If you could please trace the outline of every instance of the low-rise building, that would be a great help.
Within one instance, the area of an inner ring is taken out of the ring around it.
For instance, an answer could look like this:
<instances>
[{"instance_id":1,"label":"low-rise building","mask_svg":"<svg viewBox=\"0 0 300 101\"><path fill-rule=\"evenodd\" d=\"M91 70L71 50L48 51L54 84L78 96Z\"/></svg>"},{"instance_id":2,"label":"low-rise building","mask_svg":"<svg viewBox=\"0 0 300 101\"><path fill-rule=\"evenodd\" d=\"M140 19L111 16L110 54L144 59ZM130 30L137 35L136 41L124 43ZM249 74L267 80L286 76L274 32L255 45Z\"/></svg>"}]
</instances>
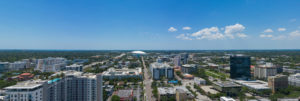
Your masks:
<instances>
[{"instance_id":1,"label":"low-rise building","mask_svg":"<svg viewBox=\"0 0 300 101\"><path fill-rule=\"evenodd\" d=\"M183 74L184 79L189 79L190 80L194 79L194 76L190 74Z\"/></svg>"},{"instance_id":2,"label":"low-rise building","mask_svg":"<svg viewBox=\"0 0 300 101\"><path fill-rule=\"evenodd\" d=\"M193 101L195 97L187 88L183 87L176 87L176 101Z\"/></svg>"},{"instance_id":3,"label":"low-rise building","mask_svg":"<svg viewBox=\"0 0 300 101\"><path fill-rule=\"evenodd\" d=\"M300 99L298 98L278 98L277 101L299 101Z\"/></svg>"},{"instance_id":4,"label":"low-rise building","mask_svg":"<svg viewBox=\"0 0 300 101\"><path fill-rule=\"evenodd\" d=\"M34 75L35 74L27 73L23 73L18 76L18 80L21 81L32 79L33 79Z\"/></svg>"},{"instance_id":5,"label":"low-rise building","mask_svg":"<svg viewBox=\"0 0 300 101\"><path fill-rule=\"evenodd\" d=\"M268 87L268 83L260 80L254 80L250 81L242 80L234 80L234 82L246 87L252 90L257 91L270 90L270 87Z\"/></svg>"},{"instance_id":6,"label":"low-rise building","mask_svg":"<svg viewBox=\"0 0 300 101\"><path fill-rule=\"evenodd\" d=\"M296 69L291 69L287 67L285 67L284 69L283 67L283 72L286 72L291 74L300 73L300 70Z\"/></svg>"},{"instance_id":7,"label":"low-rise building","mask_svg":"<svg viewBox=\"0 0 300 101\"><path fill-rule=\"evenodd\" d=\"M213 84L214 88L221 92L226 93L226 95L230 96L234 96L238 94L241 90L241 85L236 84L236 83L228 81L224 81L226 82L213 82Z\"/></svg>"},{"instance_id":8,"label":"low-rise building","mask_svg":"<svg viewBox=\"0 0 300 101\"><path fill-rule=\"evenodd\" d=\"M274 94L276 91L276 90L283 89L287 88L288 86L288 76L284 75L275 75L277 76L272 76L268 78L268 84Z\"/></svg>"},{"instance_id":9,"label":"low-rise building","mask_svg":"<svg viewBox=\"0 0 300 101\"><path fill-rule=\"evenodd\" d=\"M120 101L132 101L133 99L133 90L131 89L129 90L119 90L115 92L115 96L116 95L120 97Z\"/></svg>"},{"instance_id":10,"label":"low-rise building","mask_svg":"<svg viewBox=\"0 0 300 101\"><path fill-rule=\"evenodd\" d=\"M198 77L194 77L194 82L198 85L205 85L206 84L206 80L203 79Z\"/></svg>"},{"instance_id":11,"label":"low-rise building","mask_svg":"<svg viewBox=\"0 0 300 101\"><path fill-rule=\"evenodd\" d=\"M139 68L133 69L124 68L120 69L110 68L106 71L105 71L102 73L103 77L103 78L108 79L117 79L132 78L142 78L142 70L139 66Z\"/></svg>"},{"instance_id":12,"label":"low-rise building","mask_svg":"<svg viewBox=\"0 0 300 101\"><path fill-rule=\"evenodd\" d=\"M293 86L297 86L300 87L300 73L296 73L298 74L290 75L288 78L288 84Z\"/></svg>"},{"instance_id":13,"label":"low-rise building","mask_svg":"<svg viewBox=\"0 0 300 101\"><path fill-rule=\"evenodd\" d=\"M68 66L67 66L63 69L66 70L71 70L78 71L82 72L83 70L83 65L73 64Z\"/></svg>"},{"instance_id":14,"label":"low-rise building","mask_svg":"<svg viewBox=\"0 0 300 101\"><path fill-rule=\"evenodd\" d=\"M229 97L223 97L225 96L221 97L220 96L220 101L237 101L235 100L234 99Z\"/></svg>"},{"instance_id":15,"label":"low-rise building","mask_svg":"<svg viewBox=\"0 0 300 101\"><path fill-rule=\"evenodd\" d=\"M175 97L176 91L175 93L176 89L172 87L159 87L158 90L158 101L160 101L165 98L168 97L166 98Z\"/></svg>"}]
</instances>

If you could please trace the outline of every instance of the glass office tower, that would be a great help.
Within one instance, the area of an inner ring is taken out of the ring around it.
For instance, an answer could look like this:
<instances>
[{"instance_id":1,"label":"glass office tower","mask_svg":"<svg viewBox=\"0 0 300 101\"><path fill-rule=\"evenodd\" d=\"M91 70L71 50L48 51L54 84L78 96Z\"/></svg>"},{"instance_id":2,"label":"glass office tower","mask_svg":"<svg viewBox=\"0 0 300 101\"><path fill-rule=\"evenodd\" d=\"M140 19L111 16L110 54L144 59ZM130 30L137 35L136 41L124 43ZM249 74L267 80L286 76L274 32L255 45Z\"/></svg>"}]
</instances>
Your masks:
<instances>
[{"instance_id":1,"label":"glass office tower","mask_svg":"<svg viewBox=\"0 0 300 101\"><path fill-rule=\"evenodd\" d=\"M251 63L250 58L249 56L241 55L235 55L230 57L230 78L234 79L245 80L249 80L251 77L250 71L250 67Z\"/></svg>"}]
</instances>

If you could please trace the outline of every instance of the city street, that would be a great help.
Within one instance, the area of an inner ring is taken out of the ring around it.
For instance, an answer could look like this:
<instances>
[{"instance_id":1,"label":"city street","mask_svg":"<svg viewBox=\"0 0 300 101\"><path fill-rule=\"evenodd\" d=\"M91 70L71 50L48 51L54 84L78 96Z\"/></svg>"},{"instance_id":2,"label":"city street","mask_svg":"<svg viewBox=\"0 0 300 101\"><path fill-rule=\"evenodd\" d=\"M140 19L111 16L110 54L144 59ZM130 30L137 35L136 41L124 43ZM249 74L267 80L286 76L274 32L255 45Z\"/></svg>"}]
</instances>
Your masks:
<instances>
[{"instance_id":1,"label":"city street","mask_svg":"<svg viewBox=\"0 0 300 101\"><path fill-rule=\"evenodd\" d=\"M190 86L193 91L196 92L197 96L196 101L213 101L211 99L204 95L201 95L194 87L194 80L186 80L182 79L178 76L177 76L175 72L175 77L177 80L181 80L182 81L182 85L183 87Z\"/></svg>"},{"instance_id":2,"label":"city street","mask_svg":"<svg viewBox=\"0 0 300 101\"><path fill-rule=\"evenodd\" d=\"M149 74L148 69L145 64L144 59L145 58L141 57L143 66L144 68L144 81L143 82L145 86L144 87L145 94L144 95L145 101L155 101L155 99L152 95L152 87L151 89L152 80L150 78Z\"/></svg>"}]
</instances>

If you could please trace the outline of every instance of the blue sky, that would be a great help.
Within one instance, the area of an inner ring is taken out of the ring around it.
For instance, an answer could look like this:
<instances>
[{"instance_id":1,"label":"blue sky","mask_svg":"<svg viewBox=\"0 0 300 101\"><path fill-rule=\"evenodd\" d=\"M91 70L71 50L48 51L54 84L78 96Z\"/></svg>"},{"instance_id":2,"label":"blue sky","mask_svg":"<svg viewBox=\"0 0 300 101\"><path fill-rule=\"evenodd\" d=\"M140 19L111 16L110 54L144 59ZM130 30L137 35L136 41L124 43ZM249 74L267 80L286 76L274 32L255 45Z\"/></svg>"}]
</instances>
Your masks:
<instances>
[{"instance_id":1,"label":"blue sky","mask_svg":"<svg viewBox=\"0 0 300 101\"><path fill-rule=\"evenodd\" d=\"M182 50L197 49L203 50L218 49L300 49L300 0L25 0L2 0L0 3L0 49L83 49L87 50L98 49L132 49L137 50L144 49L157 50L178 49Z\"/></svg>"}]
</instances>

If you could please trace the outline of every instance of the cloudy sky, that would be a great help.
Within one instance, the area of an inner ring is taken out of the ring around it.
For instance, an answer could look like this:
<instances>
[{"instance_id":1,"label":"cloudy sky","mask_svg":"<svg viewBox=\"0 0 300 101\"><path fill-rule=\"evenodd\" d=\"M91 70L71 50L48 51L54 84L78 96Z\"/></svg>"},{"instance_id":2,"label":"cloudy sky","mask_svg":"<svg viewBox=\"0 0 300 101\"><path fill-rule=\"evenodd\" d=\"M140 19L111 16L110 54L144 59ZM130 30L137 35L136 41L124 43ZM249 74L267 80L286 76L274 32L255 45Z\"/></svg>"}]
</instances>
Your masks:
<instances>
[{"instance_id":1,"label":"cloudy sky","mask_svg":"<svg viewBox=\"0 0 300 101\"><path fill-rule=\"evenodd\" d=\"M142 49L161 50L187 50L238 49L300 49L300 0L199 0L25 0L2 0L0 3L0 49L82 49L86 50L97 49L134 49L138 50Z\"/></svg>"}]
</instances>

